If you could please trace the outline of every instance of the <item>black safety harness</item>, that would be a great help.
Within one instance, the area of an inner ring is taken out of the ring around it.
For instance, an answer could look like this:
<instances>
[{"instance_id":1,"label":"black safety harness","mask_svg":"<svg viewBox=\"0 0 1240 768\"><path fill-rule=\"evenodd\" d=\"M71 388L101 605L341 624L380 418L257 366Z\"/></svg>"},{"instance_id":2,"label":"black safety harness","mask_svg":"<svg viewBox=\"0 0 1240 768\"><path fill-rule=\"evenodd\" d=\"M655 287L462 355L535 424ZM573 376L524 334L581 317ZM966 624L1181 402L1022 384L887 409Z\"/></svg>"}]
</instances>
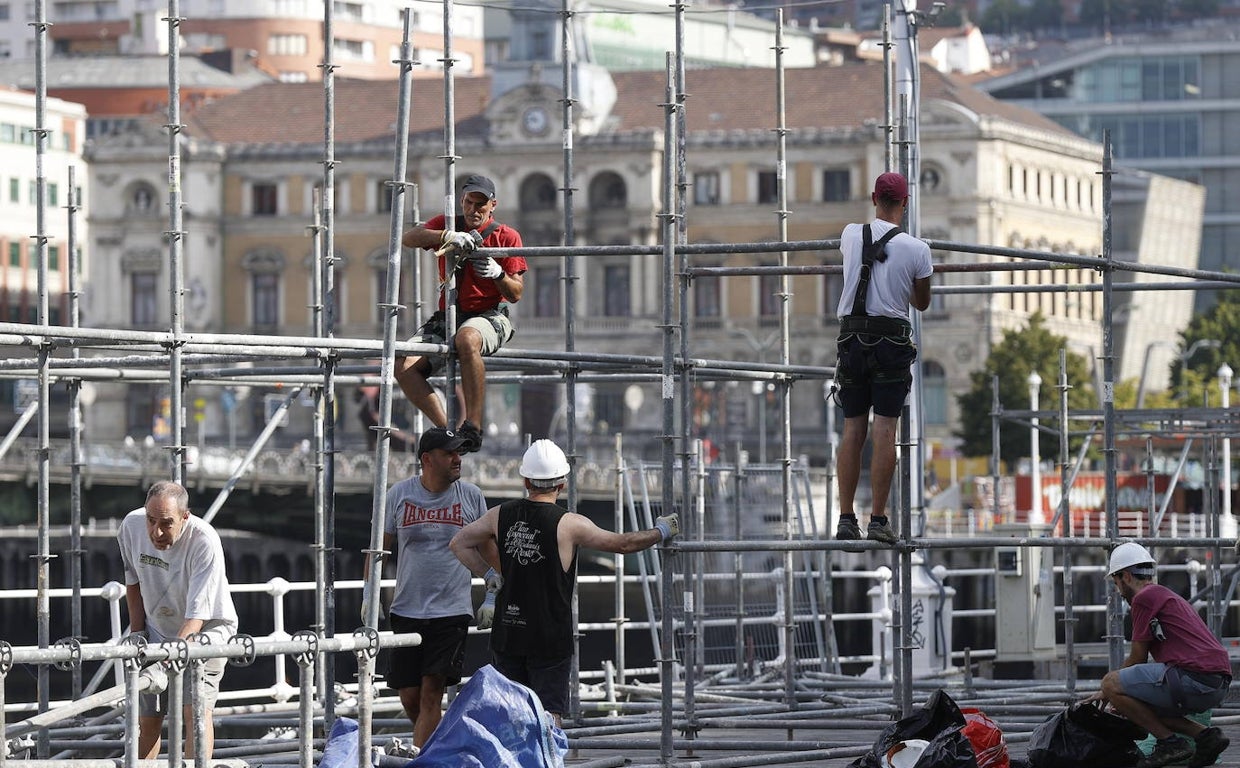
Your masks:
<instances>
[{"instance_id":1,"label":"black safety harness","mask_svg":"<svg viewBox=\"0 0 1240 768\"><path fill-rule=\"evenodd\" d=\"M458 308L457 323L458 327L467 320L476 317L483 317L489 321L503 342L512 337L511 326L506 327L501 321L497 320L498 315L509 316L508 306L502 302L497 307L477 312L467 312ZM446 319L443 310L436 310L421 327L420 333L447 338ZM482 242L502 225L492 217L491 223L481 230L477 231ZM452 271L463 270L469 257L457 252L450 263ZM458 227L458 231L472 231L467 227ZM444 287L445 282L441 283L440 290ZM459 222L463 225L463 218Z\"/></svg>"},{"instance_id":2,"label":"black safety harness","mask_svg":"<svg viewBox=\"0 0 1240 768\"><path fill-rule=\"evenodd\" d=\"M893 227L876 242L872 242L872 232L870 224L864 224L862 232L862 260L859 279L850 313L841 320L841 336L859 334L879 336L889 338L894 341L903 342L911 340L911 325L907 320L885 316L868 316L866 310L866 301L874 262L884 263L888 256L885 249L887 243L897 235L905 231L899 227Z\"/></svg>"},{"instance_id":3,"label":"black safety harness","mask_svg":"<svg viewBox=\"0 0 1240 768\"><path fill-rule=\"evenodd\" d=\"M867 348L866 356L866 368L871 371L869 379L874 383L892 383L905 381L911 376L907 367L891 368L880 368L872 349L884 340L897 344L913 346L911 323L905 319L886 316L871 316L866 313L866 302L873 264L886 262L888 255L885 248L889 241L904 230L899 227L894 227L882 236L877 242L873 241L871 227L867 222L862 228L862 259L858 282L850 313L842 318L838 343L853 339ZM831 387L833 395L838 386L852 383L850 373L837 361L836 383Z\"/></svg>"}]
</instances>

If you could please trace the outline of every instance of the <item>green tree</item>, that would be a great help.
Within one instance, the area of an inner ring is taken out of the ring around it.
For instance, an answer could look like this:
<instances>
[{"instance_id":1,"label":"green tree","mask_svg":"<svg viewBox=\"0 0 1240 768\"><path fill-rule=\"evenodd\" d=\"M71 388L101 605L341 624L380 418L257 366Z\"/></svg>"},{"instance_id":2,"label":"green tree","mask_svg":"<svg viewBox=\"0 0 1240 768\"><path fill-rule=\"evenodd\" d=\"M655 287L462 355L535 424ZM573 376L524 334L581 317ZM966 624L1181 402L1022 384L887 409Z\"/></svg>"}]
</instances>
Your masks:
<instances>
[{"instance_id":1,"label":"green tree","mask_svg":"<svg viewBox=\"0 0 1240 768\"><path fill-rule=\"evenodd\" d=\"M1217 371L1224 362L1240 372L1240 294L1236 291L1218 291L1218 302L1204 313L1194 316L1181 334L1179 357L1171 364L1171 377L1180 405L1202 405L1205 401L1205 394L1209 392L1209 403L1219 405L1220 397L1217 382ZM1183 356L1192 353L1187 362L1187 369L1182 371Z\"/></svg>"},{"instance_id":2,"label":"green tree","mask_svg":"<svg viewBox=\"0 0 1240 768\"><path fill-rule=\"evenodd\" d=\"M1115 409L1136 409L1137 397L1139 389L1139 378L1130 378L1116 383L1113 395ZM1146 390L1144 397L1143 408L1148 409L1171 408L1177 406L1172 397L1172 393L1168 391L1152 391Z\"/></svg>"},{"instance_id":3,"label":"green tree","mask_svg":"<svg viewBox=\"0 0 1240 768\"><path fill-rule=\"evenodd\" d=\"M1188 18L1211 18L1217 16L1219 12L1219 4L1218 0L1179 0L1176 6L1181 16Z\"/></svg>"},{"instance_id":4,"label":"green tree","mask_svg":"<svg viewBox=\"0 0 1240 768\"><path fill-rule=\"evenodd\" d=\"M1060 0L1033 0L1027 11L1027 23L1031 31L1048 30L1057 29L1063 25L1063 8Z\"/></svg>"},{"instance_id":5,"label":"green tree","mask_svg":"<svg viewBox=\"0 0 1240 768\"><path fill-rule=\"evenodd\" d=\"M967 7L960 4L952 4L944 9L941 13L935 25L944 28L950 28L963 26L967 19Z\"/></svg>"},{"instance_id":6,"label":"green tree","mask_svg":"<svg viewBox=\"0 0 1240 768\"><path fill-rule=\"evenodd\" d=\"M1005 410L1028 410L1030 404L1027 378L1034 369L1043 378L1039 394L1039 410L1057 409L1060 352L1066 345L1066 339L1051 332L1044 326L1044 316L1035 312L1025 329L1006 331L1001 341L993 347L983 369L971 373L971 389L957 396L961 425L955 435L962 440L962 449L966 456L988 456L992 449L992 378L998 375L1000 403ZM1066 356L1069 410L1097 408L1086 359L1069 351ZM1000 458L1008 463L1029 455L1030 439L1028 427L1002 421L1000 431ZM1058 451L1057 439L1043 432L1040 437L1040 455L1047 456Z\"/></svg>"},{"instance_id":7,"label":"green tree","mask_svg":"<svg viewBox=\"0 0 1240 768\"><path fill-rule=\"evenodd\" d=\"M1112 29L1127 22L1130 18L1130 4L1119 0L1082 0L1078 13L1078 17L1082 23L1097 29Z\"/></svg>"},{"instance_id":8,"label":"green tree","mask_svg":"<svg viewBox=\"0 0 1240 768\"><path fill-rule=\"evenodd\" d=\"M1170 5L1169 0L1130 0L1129 4L1133 16L1137 21L1151 23L1160 23L1165 21L1169 15Z\"/></svg>"},{"instance_id":9,"label":"green tree","mask_svg":"<svg viewBox=\"0 0 1240 768\"><path fill-rule=\"evenodd\" d=\"M1026 24L1027 9L1017 0L994 0L983 13L978 25L986 34L1011 35L1014 31L1025 30Z\"/></svg>"}]
</instances>

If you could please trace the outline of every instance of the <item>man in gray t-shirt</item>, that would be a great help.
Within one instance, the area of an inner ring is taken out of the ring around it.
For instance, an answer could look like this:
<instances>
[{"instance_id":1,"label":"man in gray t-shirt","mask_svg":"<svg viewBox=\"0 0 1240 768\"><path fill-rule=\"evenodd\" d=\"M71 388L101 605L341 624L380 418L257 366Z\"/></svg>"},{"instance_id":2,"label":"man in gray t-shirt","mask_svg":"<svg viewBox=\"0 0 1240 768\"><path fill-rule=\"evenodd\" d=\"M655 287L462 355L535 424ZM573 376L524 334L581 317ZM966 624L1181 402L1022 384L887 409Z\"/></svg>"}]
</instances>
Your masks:
<instances>
[{"instance_id":1,"label":"man in gray t-shirt","mask_svg":"<svg viewBox=\"0 0 1240 768\"><path fill-rule=\"evenodd\" d=\"M397 557L396 593L390 609L392 631L399 633L417 632L423 637L420 646L393 649L386 683L398 691L404 709L413 725L413 743L420 749L440 722L443 695L447 686L460 682L467 631L473 612L469 572L449 549L449 542L461 528L484 515L486 502L478 486L460 479L463 438L455 432L434 426L422 434L416 451L422 466L421 475L396 482L388 492L384 528L383 549Z\"/></svg>"}]
</instances>

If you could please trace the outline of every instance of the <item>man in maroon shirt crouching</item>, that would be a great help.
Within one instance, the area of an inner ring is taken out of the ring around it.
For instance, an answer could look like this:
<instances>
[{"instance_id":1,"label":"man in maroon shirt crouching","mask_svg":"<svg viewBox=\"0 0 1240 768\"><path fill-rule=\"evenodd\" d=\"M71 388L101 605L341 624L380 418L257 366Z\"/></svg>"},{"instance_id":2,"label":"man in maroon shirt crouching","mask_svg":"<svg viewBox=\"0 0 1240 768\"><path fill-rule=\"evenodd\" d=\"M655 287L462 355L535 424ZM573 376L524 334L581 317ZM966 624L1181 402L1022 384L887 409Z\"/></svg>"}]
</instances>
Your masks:
<instances>
[{"instance_id":1,"label":"man in maroon shirt crouching","mask_svg":"<svg viewBox=\"0 0 1240 768\"><path fill-rule=\"evenodd\" d=\"M1137 768L1157 768L1187 760L1189 768L1212 766L1230 742L1218 727L1206 727L1185 717L1213 709L1224 701L1232 678L1228 653L1188 601L1163 586L1154 583L1155 560L1148 550L1133 541L1120 544L1111 554L1108 574L1123 598L1130 604L1133 624L1131 650L1121 669L1112 671L1103 678L1101 691L1090 699L1105 699L1121 714L1150 732L1157 740L1152 752L1137 762ZM1184 736L1194 738L1194 746Z\"/></svg>"}]
</instances>

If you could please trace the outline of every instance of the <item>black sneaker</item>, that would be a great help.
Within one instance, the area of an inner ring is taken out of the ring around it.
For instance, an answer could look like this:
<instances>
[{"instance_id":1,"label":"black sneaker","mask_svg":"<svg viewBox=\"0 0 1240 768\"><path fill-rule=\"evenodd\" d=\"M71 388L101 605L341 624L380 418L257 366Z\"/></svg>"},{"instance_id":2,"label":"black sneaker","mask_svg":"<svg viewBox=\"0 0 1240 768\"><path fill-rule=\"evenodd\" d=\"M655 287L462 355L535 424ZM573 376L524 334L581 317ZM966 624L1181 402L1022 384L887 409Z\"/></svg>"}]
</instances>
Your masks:
<instances>
[{"instance_id":1,"label":"black sneaker","mask_svg":"<svg viewBox=\"0 0 1240 768\"><path fill-rule=\"evenodd\" d=\"M1195 738L1195 750L1192 757L1187 764L1189 768L1204 768L1215 764L1222 752L1228 748L1230 741L1218 727L1208 727Z\"/></svg>"},{"instance_id":2,"label":"black sneaker","mask_svg":"<svg viewBox=\"0 0 1240 768\"><path fill-rule=\"evenodd\" d=\"M462 422L456 431L458 436L465 440L460 449L460 453L470 453L480 451L482 444L483 436L479 428L471 422L467 420Z\"/></svg>"},{"instance_id":3,"label":"black sneaker","mask_svg":"<svg viewBox=\"0 0 1240 768\"><path fill-rule=\"evenodd\" d=\"M898 537L890 525L889 521L885 520L880 521L872 518L867 528L867 539L880 542L887 544L896 544L898 541Z\"/></svg>"},{"instance_id":4,"label":"black sneaker","mask_svg":"<svg viewBox=\"0 0 1240 768\"><path fill-rule=\"evenodd\" d=\"M1194 755L1194 748L1188 740L1179 736L1174 736L1167 739L1161 739L1156 742L1151 753L1141 758L1136 764L1136 768L1161 768L1165 766L1184 761Z\"/></svg>"},{"instance_id":5,"label":"black sneaker","mask_svg":"<svg viewBox=\"0 0 1240 768\"><path fill-rule=\"evenodd\" d=\"M856 517L848 517L842 516L838 523L835 538L838 540L861 540L861 531Z\"/></svg>"}]
</instances>

